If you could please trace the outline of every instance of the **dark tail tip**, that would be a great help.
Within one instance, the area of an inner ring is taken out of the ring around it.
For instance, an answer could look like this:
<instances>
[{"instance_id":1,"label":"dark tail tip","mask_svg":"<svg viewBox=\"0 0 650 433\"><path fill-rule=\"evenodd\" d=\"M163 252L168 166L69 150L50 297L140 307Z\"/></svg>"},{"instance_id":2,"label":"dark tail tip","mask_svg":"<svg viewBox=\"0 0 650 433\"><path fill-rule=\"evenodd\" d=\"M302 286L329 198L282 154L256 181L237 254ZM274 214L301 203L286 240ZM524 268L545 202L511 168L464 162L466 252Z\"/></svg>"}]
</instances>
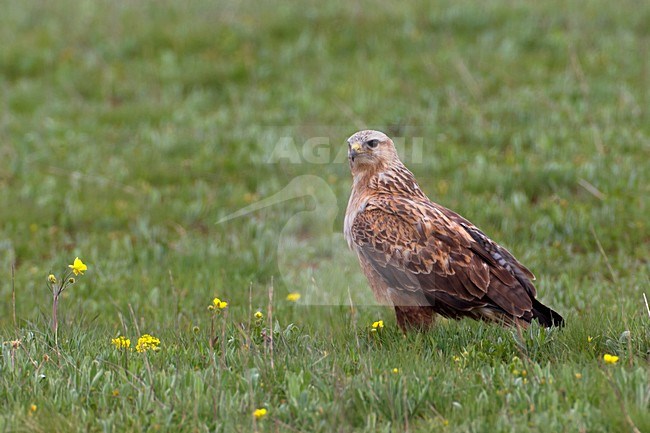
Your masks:
<instances>
[{"instance_id":1,"label":"dark tail tip","mask_svg":"<svg viewBox=\"0 0 650 433\"><path fill-rule=\"evenodd\" d=\"M565 325L563 317L558 313L550 308L544 305L536 299L533 299L533 318L537 319L542 326L547 327L562 327Z\"/></svg>"}]
</instances>

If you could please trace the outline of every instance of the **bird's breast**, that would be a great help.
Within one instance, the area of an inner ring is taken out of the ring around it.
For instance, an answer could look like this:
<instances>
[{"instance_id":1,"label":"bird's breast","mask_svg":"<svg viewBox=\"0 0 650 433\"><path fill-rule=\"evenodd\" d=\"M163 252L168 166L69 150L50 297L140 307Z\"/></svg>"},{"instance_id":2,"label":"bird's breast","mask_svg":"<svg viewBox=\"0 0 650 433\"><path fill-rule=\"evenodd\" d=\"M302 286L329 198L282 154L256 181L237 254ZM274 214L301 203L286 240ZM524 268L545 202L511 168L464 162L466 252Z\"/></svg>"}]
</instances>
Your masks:
<instances>
[{"instance_id":1,"label":"bird's breast","mask_svg":"<svg viewBox=\"0 0 650 433\"><path fill-rule=\"evenodd\" d=\"M346 211L344 222L344 236L347 242L350 249L353 249L354 244L352 234L352 227L355 219L358 214L364 210L368 202L368 198L356 193L353 191L350 197Z\"/></svg>"}]
</instances>

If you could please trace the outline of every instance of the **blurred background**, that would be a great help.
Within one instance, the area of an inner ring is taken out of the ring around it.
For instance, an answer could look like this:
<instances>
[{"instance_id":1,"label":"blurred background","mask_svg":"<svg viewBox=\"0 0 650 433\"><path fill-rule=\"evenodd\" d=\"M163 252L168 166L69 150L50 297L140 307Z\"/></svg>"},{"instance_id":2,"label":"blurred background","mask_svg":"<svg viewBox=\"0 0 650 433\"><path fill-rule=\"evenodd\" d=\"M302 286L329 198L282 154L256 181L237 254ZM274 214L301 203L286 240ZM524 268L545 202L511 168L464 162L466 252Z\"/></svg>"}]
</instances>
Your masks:
<instances>
[{"instance_id":1,"label":"blurred background","mask_svg":"<svg viewBox=\"0 0 650 433\"><path fill-rule=\"evenodd\" d=\"M538 275L541 298L570 316L638 307L641 287L648 285L648 214L650 135L650 5L642 2L591 2L451 1L283 3L243 1L62 1L1 2L0 28L0 323L10 324L13 264L19 318L31 319L50 307L44 278L80 257L90 266L87 275L67 293L66 308L117 327L116 313L130 305L153 322L172 316L187 327L215 294L246 306L251 286L255 305L263 305L272 280L278 297L300 291L303 304L372 303L370 292L340 233L351 182L345 156L345 138L361 128L379 129L400 140L400 152L430 198L461 213L510 250ZM243 208L250 213L218 223Z\"/></svg>"}]
</instances>

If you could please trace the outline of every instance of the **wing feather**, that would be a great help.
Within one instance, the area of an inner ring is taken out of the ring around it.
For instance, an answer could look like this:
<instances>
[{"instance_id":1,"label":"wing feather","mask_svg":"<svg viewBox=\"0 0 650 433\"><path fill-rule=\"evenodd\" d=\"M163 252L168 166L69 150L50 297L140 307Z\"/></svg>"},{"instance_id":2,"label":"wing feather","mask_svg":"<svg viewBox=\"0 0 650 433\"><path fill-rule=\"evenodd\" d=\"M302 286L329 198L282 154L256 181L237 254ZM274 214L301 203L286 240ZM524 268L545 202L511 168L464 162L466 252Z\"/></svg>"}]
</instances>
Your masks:
<instances>
[{"instance_id":1,"label":"wing feather","mask_svg":"<svg viewBox=\"0 0 650 433\"><path fill-rule=\"evenodd\" d=\"M360 257L393 293L391 297L421 305L423 295L441 314L454 317L473 314L474 310L484 307L491 308L506 314L530 320L534 287L528 279L533 275L508 252L494 243L468 222L447 209L430 202L418 201L403 197L374 197L355 218L352 224L352 239Z\"/></svg>"}]
</instances>

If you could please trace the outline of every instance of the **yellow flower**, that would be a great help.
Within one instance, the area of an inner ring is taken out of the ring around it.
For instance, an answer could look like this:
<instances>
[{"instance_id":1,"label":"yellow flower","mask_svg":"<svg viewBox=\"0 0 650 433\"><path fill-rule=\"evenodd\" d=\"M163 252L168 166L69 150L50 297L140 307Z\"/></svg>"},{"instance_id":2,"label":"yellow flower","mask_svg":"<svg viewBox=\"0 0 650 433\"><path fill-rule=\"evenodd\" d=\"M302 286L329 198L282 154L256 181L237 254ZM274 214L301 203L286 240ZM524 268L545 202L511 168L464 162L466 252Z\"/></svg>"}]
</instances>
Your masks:
<instances>
[{"instance_id":1,"label":"yellow flower","mask_svg":"<svg viewBox=\"0 0 650 433\"><path fill-rule=\"evenodd\" d=\"M72 265L67 266L72 269L73 273L76 275L83 275L83 271L84 272L88 269L86 265L77 257L76 257Z\"/></svg>"},{"instance_id":2,"label":"yellow flower","mask_svg":"<svg viewBox=\"0 0 650 433\"><path fill-rule=\"evenodd\" d=\"M294 293L289 293L286 298L286 300L292 302L296 302L301 298L301 294L296 292L292 292Z\"/></svg>"},{"instance_id":3,"label":"yellow flower","mask_svg":"<svg viewBox=\"0 0 650 433\"><path fill-rule=\"evenodd\" d=\"M226 308L228 306L228 302L223 301L216 297L212 300L212 305L209 306L208 309L213 310L218 310Z\"/></svg>"},{"instance_id":4,"label":"yellow flower","mask_svg":"<svg viewBox=\"0 0 650 433\"><path fill-rule=\"evenodd\" d=\"M261 409L257 409L253 412L253 416L257 419L261 419L267 415L267 409L263 408L259 408Z\"/></svg>"},{"instance_id":5,"label":"yellow flower","mask_svg":"<svg viewBox=\"0 0 650 433\"><path fill-rule=\"evenodd\" d=\"M618 362L619 358L618 356L608 354L604 354L603 359L606 364L615 364Z\"/></svg>"},{"instance_id":6,"label":"yellow flower","mask_svg":"<svg viewBox=\"0 0 650 433\"><path fill-rule=\"evenodd\" d=\"M143 334L138 340L136 347L136 351L140 353L145 352L148 350L159 351L160 340L159 339L148 334Z\"/></svg>"},{"instance_id":7,"label":"yellow flower","mask_svg":"<svg viewBox=\"0 0 650 433\"><path fill-rule=\"evenodd\" d=\"M31 412L36 412L37 408L38 408L37 405L33 404L31 404L30 409Z\"/></svg>"},{"instance_id":8,"label":"yellow flower","mask_svg":"<svg viewBox=\"0 0 650 433\"><path fill-rule=\"evenodd\" d=\"M399 369L397 368L393 368L392 371L393 374L397 374L399 373Z\"/></svg>"},{"instance_id":9,"label":"yellow flower","mask_svg":"<svg viewBox=\"0 0 650 433\"><path fill-rule=\"evenodd\" d=\"M372 323L372 328L375 330L380 329L384 327L384 323L383 320L379 320Z\"/></svg>"},{"instance_id":10,"label":"yellow flower","mask_svg":"<svg viewBox=\"0 0 650 433\"><path fill-rule=\"evenodd\" d=\"M127 338L123 336L118 336L117 338L111 339L111 343L119 350L120 349L126 349L130 347L130 339Z\"/></svg>"},{"instance_id":11,"label":"yellow flower","mask_svg":"<svg viewBox=\"0 0 650 433\"><path fill-rule=\"evenodd\" d=\"M264 318L264 316L262 312L260 311L256 311L254 315L255 319L256 319L260 320Z\"/></svg>"},{"instance_id":12,"label":"yellow flower","mask_svg":"<svg viewBox=\"0 0 650 433\"><path fill-rule=\"evenodd\" d=\"M113 397L118 397L120 395L119 390L115 389L112 393Z\"/></svg>"},{"instance_id":13,"label":"yellow flower","mask_svg":"<svg viewBox=\"0 0 650 433\"><path fill-rule=\"evenodd\" d=\"M582 374L580 373L575 373L575 377L576 379L580 379L582 378Z\"/></svg>"},{"instance_id":14,"label":"yellow flower","mask_svg":"<svg viewBox=\"0 0 650 433\"><path fill-rule=\"evenodd\" d=\"M57 280L55 276L56 275L51 274L49 275L48 276L48 281L52 284L56 284Z\"/></svg>"},{"instance_id":15,"label":"yellow flower","mask_svg":"<svg viewBox=\"0 0 650 433\"><path fill-rule=\"evenodd\" d=\"M591 341L592 343L593 337L589 336L588 335L587 340L590 344Z\"/></svg>"}]
</instances>

